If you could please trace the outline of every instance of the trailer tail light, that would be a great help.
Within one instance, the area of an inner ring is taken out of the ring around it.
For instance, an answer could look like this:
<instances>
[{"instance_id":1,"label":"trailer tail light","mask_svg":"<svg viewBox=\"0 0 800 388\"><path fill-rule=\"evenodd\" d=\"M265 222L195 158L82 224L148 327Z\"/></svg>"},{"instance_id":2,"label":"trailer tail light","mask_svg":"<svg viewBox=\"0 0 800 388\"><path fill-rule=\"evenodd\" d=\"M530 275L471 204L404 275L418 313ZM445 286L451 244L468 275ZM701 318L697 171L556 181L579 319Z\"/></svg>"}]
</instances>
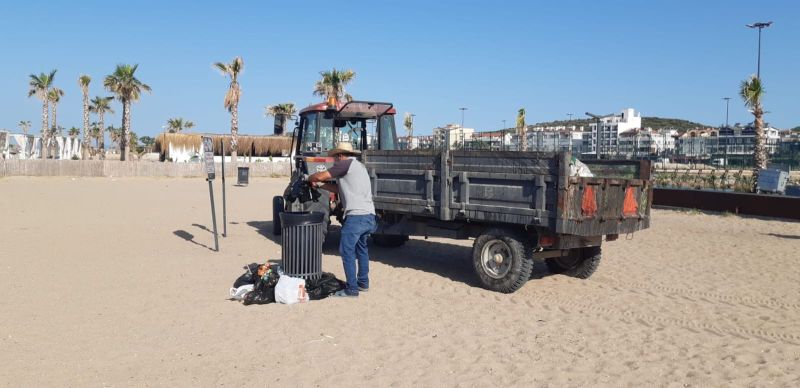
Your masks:
<instances>
[{"instance_id":1,"label":"trailer tail light","mask_svg":"<svg viewBox=\"0 0 800 388\"><path fill-rule=\"evenodd\" d=\"M627 187L624 200L623 207L623 216L627 217L632 216L638 216L638 205L635 196L635 187Z\"/></svg>"},{"instance_id":2,"label":"trailer tail light","mask_svg":"<svg viewBox=\"0 0 800 388\"><path fill-rule=\"evenodd\" d=\"M553 236L548 236L544 235L546 236L540 236L539 241L539 245L543 247L549 247L554 245L555 243L555 237Z\"/></svg>"},{"instance_id":3,"label":"trailer tail light","mask_svg":"<svg viewBox=\"0 0 800 388\"><path fill-rule=\"evenodd\" d=\"M597 212L597 206L595 193L593 185L585 185L584 188L582 201L581 208L583 217L594 217Z\"/></svg>"}]
</instances>

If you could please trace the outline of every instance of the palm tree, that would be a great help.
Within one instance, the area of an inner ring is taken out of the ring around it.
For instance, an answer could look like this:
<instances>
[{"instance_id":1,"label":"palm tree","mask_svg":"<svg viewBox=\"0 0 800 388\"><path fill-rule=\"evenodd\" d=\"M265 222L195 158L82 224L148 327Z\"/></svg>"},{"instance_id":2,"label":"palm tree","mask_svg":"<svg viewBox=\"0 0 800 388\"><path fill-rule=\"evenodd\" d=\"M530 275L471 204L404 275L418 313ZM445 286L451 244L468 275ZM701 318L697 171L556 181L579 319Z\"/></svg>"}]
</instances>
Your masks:
<instances>
[{"instance_id":1,"label":"palm tree","mask_svg":"<svg viewBox=\"0 0 800 388\"><path fill-rule=\"evenodd\" d=\"M96 114L98 117L98 122L95 124L100 128L95 131L97 141L97 145L101 159L105 159L105 147L104 140L105 138L103 128L105 128L104 123L104 117L105 113L114 113L114 110L110 107L110 103L113 99L113 97L105 97L97 96L90 101L89 111Z\"/></svg>"},{"instance_id":2,"label":"palm tree","mask_svg":"<svg viewBox=\"0 0 800 388\"><path fill-rule=\"evenodd\" d=\"M50 136L53 138L57 136L61 136L63 133L63 127L58 126L57 117L57 107L60 102L60 99L64 94L63 90L56 87L50 89L48 94L48 98L52 107L52 124L50 132ZM56 140L56 142L50 142L50 147L57 148L58 144Z\"/></svg>"},{"instance_id":3,"label":"palm tree","mask_svg":"<svg viewBox=\"0 0 800 388\"><path fill-rule=\"evenodd\" d=\"M18 122L18 126L22 129L23 134L27 139L27 136L29 129L31 125L31 122L26 120L25 120Z\"/></svg>"},{"instance_id":4,"label":"palm tree","mask_svg":"<svg viewBox=\"0 0 800 388\"><path fill-rule=\"evenodd\" d=\"M755 131L754 146L753 192L757 190L757 185L759 170L767 168L767 154L764 142L763 116L764 112L761 104L761 100L765 92L760 80L756 75L752 75L749 79L741 82L740 89L740 95L751 112L754 116L754 127Z\"/></svg>"},{"instance_id":5,"label":"palm tree","mask_svg":"<svg viewBox=\"0 0 800 388\"><path fill-rule=\"evenodd\" d=\"M520 150L523 151L527 150L526 125L525 120L525 116L526 112L524 108L520 108L518 111L518 115L516 120L516 124L518 132Z\"/></svg>"},{"instance_id":6,"label":"palm tree","mask_svg":"<svg viewBox=\"0 0 800 388\"><path fill-rule=\"evenodd\" d=\"M131 131L132 132L129 132L128 144L129 144L131 149L134 153L138 154L138 137L136 133Z\"/></svg>"},{"instance_id":7,"label":"palm tree","mask_svg":"<svg viewBox=\"0 0 800 388\"><path fill-rule=\"evenodd\" d=\"M72 139L73 139L77 138L80 134L81 130L75 127L71 127L68 131L68 136Z\"/></svg>"},{"instance_id":8,"label":"palm tree","mask_svg":"<svg viewBox=\"0 0 800 388\"><path fill-rule=\"evenodd\" d=\"M90 125L90 134L91 138L95 140L95 148L100 149L101 140L104 136L103 132L101 129L102 127L96 122L92 122ZM92 154L94 154L93 151Z\"/></svg>"},{"instance_id":9,"label":"palm tree","mask_svg":"<svg viewBox=\"0 0 800 388\"><path fill-rule=\"evenodd\" d=\"M116 66L114 73L106 76L104 80L104 87L109 91L115 94L118 100L120 100L123 106L122 123L122 134L120 138L120 149L121 153L120 160L123 161L128 160L129 152L128 141L131 123L131 107L132 103L138 101L143 91L150 92L151 88L136 78L135 75L138 65L121 64Z\"/></svg>"},{"instance_id":10,"label":"palm tree","mask_svg":"<svg viewBox=\"0 0 800 388\"><path fill-rule=\"evenodd\" d=\"M188 120L184 120L183 118L170 118L167 122L167 128L169 133L179 133L185 129L189 129L195 126L193 122Z\"/></svg>"},{"instance_id":11,"label":"palm tree","mask_svg":"<svg viewBox=\"0 0 800 388\"><path fill-rule=\"evenodd\" d=\"M121 146L122 134L122 130L119 128L112 126L114 125L110 125L106 128L106 132L108 132L112 144L112 148L117 148L121 150L122 149L117 146Z\"/></svg>"},{"instance_id":12,"label":"palm tree","mask_svg":"<svg viewBox=\"0 0 800 388\"><path fill-rule=\"evenodd\" d=\"M91 81L91 77L87 75L80 75L78 81L78 83L81 89L83 97L83 136L82 159L87 159L90 145L89 138L89 85Z\"/></svg>"},{"instance_id":13,"label":"palm tree","mask_svg":"<svg viewBox=\"0 0 800 388\"><path fill-rule=\"evenodd\" d=\"M49 74L41 73L39 75L31 74L29 82L30 89L28 93L28 97L35 95L42 101L42 137L43 152L46 152L45 158L49 158L49 151L45 151L49 148L43 146L49 143L49 122L48 118L49 104L49 91L54 79L57 70L52 70Z\"/></svg>"},{"instance_id":14,"label":"palm tree","mask_svg":"<svg viewBox=\"0 0 800 388\"><path fill-rule=\"evenodd\" d=\"M406 112L404 118L404 122L403 124L406 129L407 135L407 149L411 149L412 144L413 132L413 116L410 112Z\"/></svg>"},{"instance_id":15,"label":"palm tree","mask_svg":"<svg viewBox=\"0 0 800 388\"><path fill-rule=\"evenodd\" d=\"M353 80L356 74L353 70L348 70L340 71L334 68L330 71L325 71L319 72L322 78L316 82L314 89L314 95L324 96L328 100L334 97L338 100L352 101L352 96L346 93L345 86Z\"/></svg>"},{"instance_id":16,"label":"palm tree","mask_svg":"<svg viewBox=\"0 0 800 388\"><path fill-rule=\"evenodd\" d=\"M216 62L213 66L222 73L222 75L230 78L229 86L224 99L224 106L231 114L231 143L230 147L232 160L236 161L237 157L238 143L238 105L241 93L241 89L238 80L238 76L243 70L243 58L236 56L231 63Z\"/></svg>"},{"instance_id":17,"label":"palm tree","mask_svg":"<svg viewBox=\"0 0 800 388\"><path fill-rule=\"evenodd\" d=\"M271 116L280 119L281 128L285 128L286 123L287 119L296 114L296 109L294 103L290 102L288 103L284 103L272 105L265 107L265 116Z\"/></svg>"},{"instance_id":18,"label":"palm tree","mask_svg":"<svg viewBox=\"0 0 800 388\"><path fill-rule=\"evenodd\" d=\"M54 87L48 93L48 98L52 106L52 124L51 128L57 130L58 126L57 121L57 107L60 102L60 98L64 95L64 91L60 88Z\"/></svg>"}]
</instances>

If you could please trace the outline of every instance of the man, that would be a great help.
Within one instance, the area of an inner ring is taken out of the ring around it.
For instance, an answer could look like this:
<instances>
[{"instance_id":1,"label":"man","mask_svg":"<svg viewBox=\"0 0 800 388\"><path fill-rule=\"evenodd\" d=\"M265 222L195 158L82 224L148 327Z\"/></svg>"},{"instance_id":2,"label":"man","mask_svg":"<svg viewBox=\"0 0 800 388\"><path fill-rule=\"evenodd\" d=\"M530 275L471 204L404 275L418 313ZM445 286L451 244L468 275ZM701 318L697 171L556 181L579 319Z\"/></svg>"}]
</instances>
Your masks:
<instances>
[{"instance_id":1,"label":"man","mask_svg":"<svg viewBox=\"0 0 800 388\"><path fill-rule=\"evenodd\" d=\"M367 291L369 287L369 261L367 239L370 233L374 232L376 228L375 211L372 197L370 180L365 166L355 158L360 155L360 151L354 150L351 142L339 142L336 147L328 152L328 156L335 158L333 166L326 171L315 173L308 178L309 184L339 194L344 211L344 223L342 227L339 250L342 258L347 284L345 289L333 295L337 296L357 297L360 291ZM336 184L324 183L334 179L338 180Z\"/></svg>"}]
</instances>

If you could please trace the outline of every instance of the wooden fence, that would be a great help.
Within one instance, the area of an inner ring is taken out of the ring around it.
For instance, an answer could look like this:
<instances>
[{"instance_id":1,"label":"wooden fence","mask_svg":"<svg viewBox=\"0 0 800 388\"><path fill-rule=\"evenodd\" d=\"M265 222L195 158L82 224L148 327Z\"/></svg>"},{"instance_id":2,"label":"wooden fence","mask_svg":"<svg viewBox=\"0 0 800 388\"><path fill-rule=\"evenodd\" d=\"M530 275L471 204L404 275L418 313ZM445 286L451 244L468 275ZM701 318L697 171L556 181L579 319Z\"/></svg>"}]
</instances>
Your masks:
<instances>
[{"instance_id":1,"label":"wooden fence","mask_svg":"<svg viewBox=\"0 0 800 388\"><path fill-rule=\"evenodd\" d=\"M204 166L200 163L178 163L143 161L130 161L124 162L108 160L21 160L9 159L0 161L0 177L9 176L59 176L82 177L175 177L184 178L205 176ZM236 167L249 167L249 177L267 177L288 176L290 172L289 161L277 161L275 162L243 163L236 165L232 163L226 163L226 177L236 177L237 171ZM216 170L218 176L221 172L221 164L216 162Z\"/></svg>"}]
</instances>

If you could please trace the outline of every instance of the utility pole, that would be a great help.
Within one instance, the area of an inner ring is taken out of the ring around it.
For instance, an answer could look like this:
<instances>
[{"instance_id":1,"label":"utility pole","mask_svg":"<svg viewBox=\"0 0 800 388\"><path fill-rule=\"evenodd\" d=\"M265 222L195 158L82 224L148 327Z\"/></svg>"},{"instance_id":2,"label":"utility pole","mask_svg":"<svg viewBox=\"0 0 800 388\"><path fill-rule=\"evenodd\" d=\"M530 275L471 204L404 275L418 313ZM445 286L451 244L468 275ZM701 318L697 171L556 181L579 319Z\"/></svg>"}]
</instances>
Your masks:
<instances>
[{"instance_id":1,"label":"utility pole","mask_svg":"<svg viewBox=\"0 0 800 388\"><path fill-rule=\"evenodd\" d=\"M458 108L461 112L461 129L460 127L461 135L461 145L462 149L465 149L465 144L464 123L464 115L465 111L469 108L464 107Z\"/></svg>"},{"instance_id":2,"label":"utility pole","mask_svg":"<svg viewBox=\"0 0 800 388\"><path fill-rule=\"evenodd\" d=\"M732 99L729 97L728 97L721 98L726 101L726 113L725 128L727 129L729 126L729 120L728 122L729 116L729 101Z\"/></svg>"},{"instance_id":3,"label":"utility pole","mask_svg":"<svg viewBox=\"0 0 800 388\"><path fill-rule=\"evenodd\" d=\"M758 52L757 73L757 78L760 79L760 65L761 43L761 37L762 29L770 27L773 22L772 21L768 22L759 22L747 25L746 26L754 29L758 29Z\"/></svg>"}]
</instances>

